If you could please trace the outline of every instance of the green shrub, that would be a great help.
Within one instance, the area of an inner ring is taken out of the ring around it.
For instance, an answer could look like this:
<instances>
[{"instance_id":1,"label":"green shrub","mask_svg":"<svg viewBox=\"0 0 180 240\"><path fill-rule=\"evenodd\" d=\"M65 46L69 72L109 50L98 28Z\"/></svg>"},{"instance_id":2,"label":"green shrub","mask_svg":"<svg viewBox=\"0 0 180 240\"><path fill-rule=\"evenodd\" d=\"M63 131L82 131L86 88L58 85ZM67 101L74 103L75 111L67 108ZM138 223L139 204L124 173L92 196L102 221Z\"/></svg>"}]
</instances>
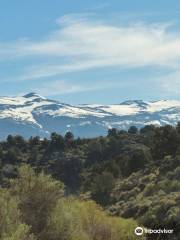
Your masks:
<instances>
[{"instance_id":1,"label":"green shrub","mask_svg":"<svg viewBox=\"0 0 180 240\"><path fill-rule=\"evenodd\" d=\"M36 174L28 165L24 165L19 168L19 176L17 179L11 180L11 186L10 190L12 195L17 197L19 201L19 207L22 214L23 223L24 222L32 228L32 232L38 236L43 235L46 231L46 226L48 218L58 199L62 197L64 192L64 186L61 182L53 180L51 176L43 174L44 173Z\"/></svg>"},{"instance_id":2,"label":"green shrub","mask_svg":"<svg viewBox=\"0 0 180 240\"><path fill-rule=\"evenodd\" d=\"M134 232L134 230L137 225L135 221L131 220L124 220L120 218L116 217L111 217L106 214L101 208L92 201L82 201L75 199L70 198L68 199L63 199L59 201L51 216L49 227L50 231L49 232L48 240L55 240L59 239L64 240L131 240L136 239Z\"/></svg>"},{"instance_id":3,"label":"green shrub","mask_svg":"<svg viewBox=\"0 0 180 240\"><path fill-rule=\"evenodd\" d=\"M0 239L3 240L35 240L35 238L29 232L30 228L26 225L22 223L21 214L19 209L18 208L18 203L17 199L12 197L9 192L8 190L4 190L0 189Z\"/></svg>"}]
</instances>

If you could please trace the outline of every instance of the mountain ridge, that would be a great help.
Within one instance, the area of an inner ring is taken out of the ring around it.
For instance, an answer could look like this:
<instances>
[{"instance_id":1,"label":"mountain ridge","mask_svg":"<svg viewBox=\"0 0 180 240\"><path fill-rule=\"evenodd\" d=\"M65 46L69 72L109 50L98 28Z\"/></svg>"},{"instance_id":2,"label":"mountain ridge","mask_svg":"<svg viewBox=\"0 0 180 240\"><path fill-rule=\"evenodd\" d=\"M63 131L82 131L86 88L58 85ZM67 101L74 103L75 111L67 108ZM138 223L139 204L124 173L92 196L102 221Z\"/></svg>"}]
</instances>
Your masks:
<instances>
[{"instance_id":1,"label":"mountain ridge","mask_svg":"<svg viewBox=\"0 0 180 240\"><path fill-rule=\"evenodd\" d=\"M72 105L49 99L41 96L36 93L32 92L23 96L7 97L0 97L0 138L2 139L6 138L9 134L16 135L20 134L25 137L27 137L38 135L41 137L49 137L52 132L56 132L63 134L68 131L72 131L76 137L94 137L106 134L109 128L128 129L132 124L139 128L149 124L161 125L168 124L174 125L180 120L180 100L164 100L154 101L132 100L128 100L118 104L110 104L106 105L100 104L86 104Z\"/></svg>"}]
</instances>

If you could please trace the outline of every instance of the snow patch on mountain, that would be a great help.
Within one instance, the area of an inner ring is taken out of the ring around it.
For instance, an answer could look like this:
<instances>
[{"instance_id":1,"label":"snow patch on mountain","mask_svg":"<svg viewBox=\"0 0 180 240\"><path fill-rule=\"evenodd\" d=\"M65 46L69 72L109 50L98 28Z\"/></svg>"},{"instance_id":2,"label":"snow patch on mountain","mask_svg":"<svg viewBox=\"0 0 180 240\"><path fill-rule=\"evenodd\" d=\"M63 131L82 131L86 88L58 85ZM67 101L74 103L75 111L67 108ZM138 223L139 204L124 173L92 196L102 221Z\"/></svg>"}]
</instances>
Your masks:
<instances>
[{"instance_id":1,"label":"snow patch on mountain","mask_svg":"<svg viewBox=\"0 0 180 240\"><path fill-rule=\"evenodd\" d=\"M140 110L136 104L131 104L133 105L110 105L99 108L109 113L119 116L129 115L133 115L139 113Z\"/></svg>"},{"instance_id":2,"label":"snow patch on mountain","mask_svg":"<svg viewBox=\"0 0 180 240\"><path fill-rule=\"evenodd\" d=\"M165 110L166 108L166 110L172 108L180 108L180 101L168 100L170 101L166 100L160 100L162 101L150 102L148 103L147 112L153 113L159 111Z\"/></svg>"},{"instance_id":3,"label":"snow patch on mountain","mask_svg":"<svg viewBox=\"0 0 180 240\"><path fill-rule=\"evenodd\" d=\"M107 112L106 114L100 113L92 109L92 110L80 108L80 107L71 106L67 106L63 105L65 106L59 106L59 109L55 110L47 109L48 110L39 109L39 113L42 113L47 114L51 116L63 116L75 118L85 118L85 116L103 117L108 116L110 115Z\"/></svg>"}]
</instances>

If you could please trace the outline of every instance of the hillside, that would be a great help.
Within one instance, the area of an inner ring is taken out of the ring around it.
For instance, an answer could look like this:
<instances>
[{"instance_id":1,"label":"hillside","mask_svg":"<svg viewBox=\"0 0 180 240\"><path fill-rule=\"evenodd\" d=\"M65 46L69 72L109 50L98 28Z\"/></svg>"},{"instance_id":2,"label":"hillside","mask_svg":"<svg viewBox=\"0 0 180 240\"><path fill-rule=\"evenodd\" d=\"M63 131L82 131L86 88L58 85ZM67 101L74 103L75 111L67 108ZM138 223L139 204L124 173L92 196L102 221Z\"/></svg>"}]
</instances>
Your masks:
<instances>
[{"instance_id":1,"label":"hillside","mask_svg":"<svg viewBox=\"0 0 180 240\"><path fill-rule=\"evenodd\" d=\"M51 176L55 179L65 184L65 196L74 195L84 201L93 200L103 208L109 215L128 219L133 218L139 224L151 229L174 229L173 239L172 235L153 235L151 239L172 239L178 240L180 236L180 172L180 123L175 127L168 125L161 127L156 127L152 125L147 126L138 131L136 127L131 127L128 132L123 130L119 131L115 129L108 130L108 136L89 139L75 138L71 132L67 132L64 137L55 133L52 134L50 139L39 140L40 138L36 137L25 140L20 136L8 136L7 141L0 142L1 182L2 187L9 187L9 179L18 177L18 167L24 164L29 164L37 172L43 171ZM147 236L149 240L151 236Z\"/></svg>"}]
</instances>

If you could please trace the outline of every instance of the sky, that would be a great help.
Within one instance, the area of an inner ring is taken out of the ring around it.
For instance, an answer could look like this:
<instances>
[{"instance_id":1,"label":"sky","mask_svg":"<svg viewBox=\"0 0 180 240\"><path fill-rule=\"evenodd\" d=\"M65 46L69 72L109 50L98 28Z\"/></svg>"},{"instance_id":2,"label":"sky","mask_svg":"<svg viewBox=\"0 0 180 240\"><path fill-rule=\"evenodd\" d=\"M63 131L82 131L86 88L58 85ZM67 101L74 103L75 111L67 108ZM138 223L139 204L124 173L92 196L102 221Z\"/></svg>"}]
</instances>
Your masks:
<instances>
[{"instance_id":1,"label":"sky","mask_svg":"<svg viewBox=\"0 0 180 240\"><path fill-rule=\"evenodd\" d=\"M32 0L28 1L20 0L0 0L0 96L7 96L23 95L29 92L34 92L49 98L72 104L93 103L109 104L138 99L149 101L164 99L180 99L180 0L153 0L149 1L141 0L67 0Z\"/></svg>"}]
</instances>

